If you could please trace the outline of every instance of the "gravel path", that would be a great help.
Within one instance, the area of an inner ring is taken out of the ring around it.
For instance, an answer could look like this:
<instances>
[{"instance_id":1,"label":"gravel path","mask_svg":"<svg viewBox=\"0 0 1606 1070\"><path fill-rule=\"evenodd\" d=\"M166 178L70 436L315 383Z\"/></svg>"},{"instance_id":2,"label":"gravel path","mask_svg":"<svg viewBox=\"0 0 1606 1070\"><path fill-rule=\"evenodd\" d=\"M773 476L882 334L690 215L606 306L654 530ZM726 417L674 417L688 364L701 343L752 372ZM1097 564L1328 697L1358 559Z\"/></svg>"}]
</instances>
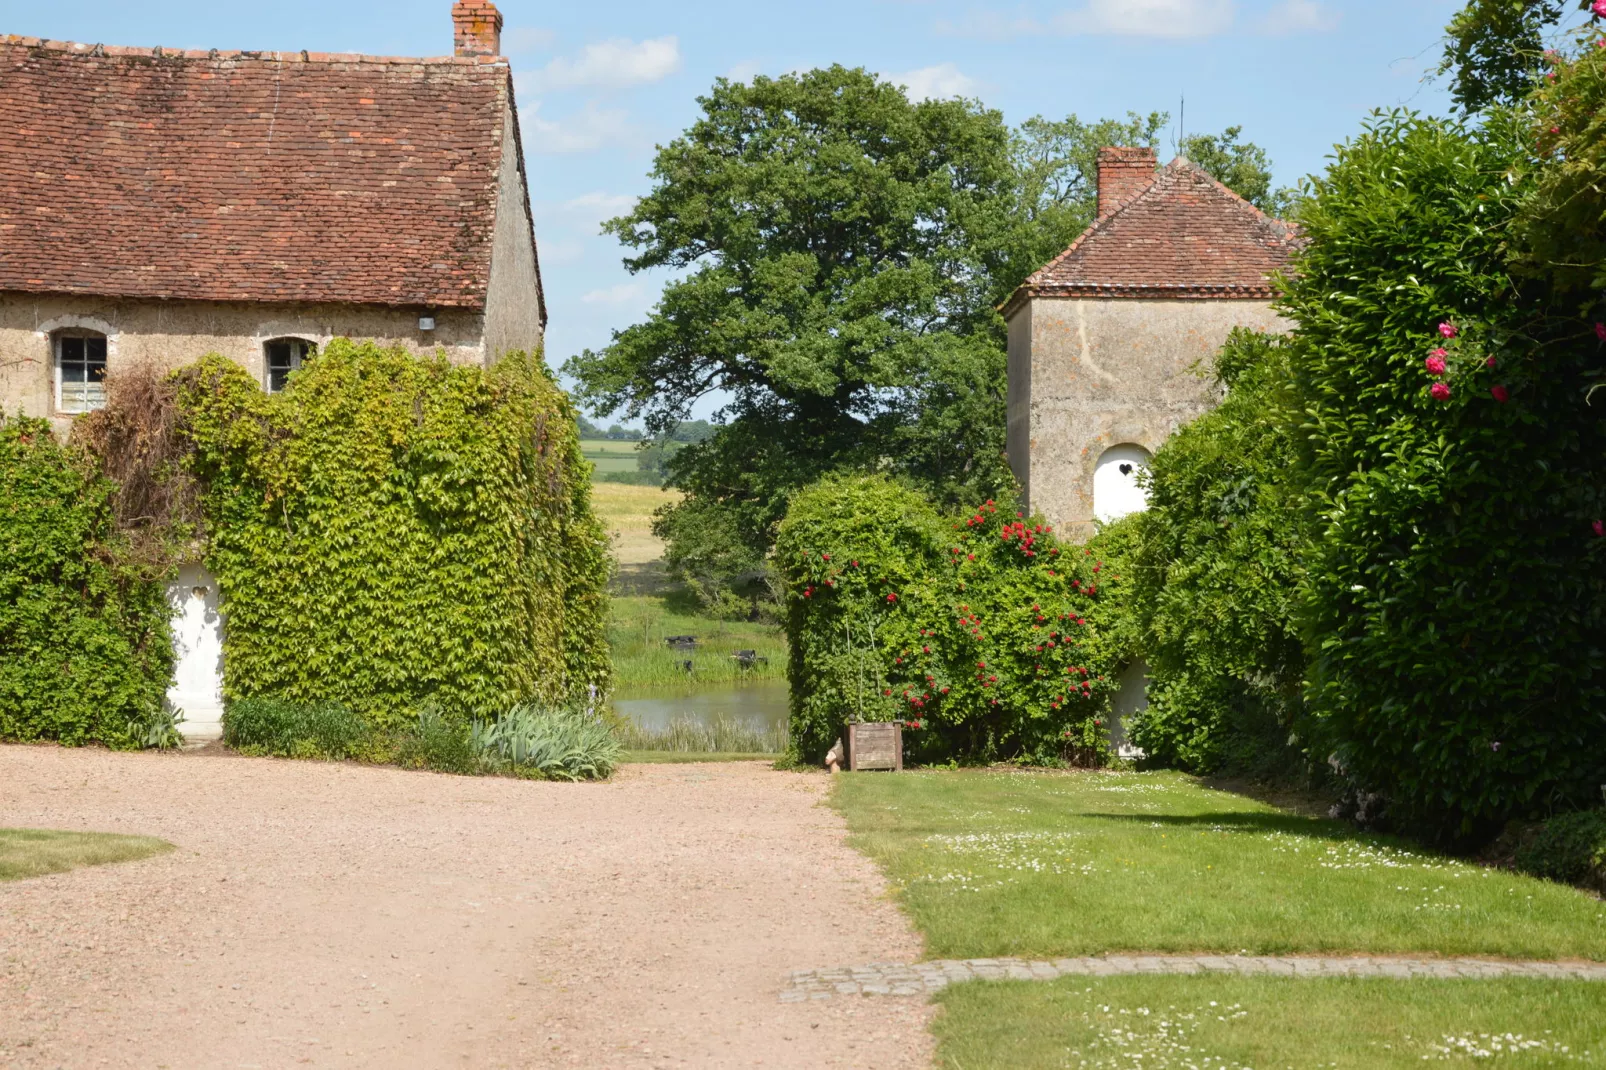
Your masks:
<instances>
[{"instance_id":1,"label":"gravel path","mask_svg":"<svg viewBox=\"0 0 1606 1070\"><path fill-rule=\"evenodd\" d=\"M855 967L793 972L778 999L787 1003L866 995L926 996L951 984L977 980L1051 980L1071 976L1229 973L1249 976L1328 977L1459 979L1528 978L1606 982L1606 963L1547 962L1454 958L1417 959L1383 956L1263 956L1166 954L1162 955L1117 955L1049 960L997 959L940 960L912 964L878 963Z\"/></svg>"},{"instance_id":2,"label":"gravel path","mask_svg":"<svg viewBox=\"0 0 1606 1070\"><path fill-rule=\"evenodd\" d=\"M608 784L561 785L215 755L165 755L0 746L0 825L151 834L176 843L178 851L150 859L0 885L0 1067L362 1067L929 1066L931 1051L923 1000L779 1001L788 974L847 961L918 960L922 949L872 864L845 846L842 823L822 802L824 776L776 773L756 764L631 766Z\"/></svg>"}]
</instances>

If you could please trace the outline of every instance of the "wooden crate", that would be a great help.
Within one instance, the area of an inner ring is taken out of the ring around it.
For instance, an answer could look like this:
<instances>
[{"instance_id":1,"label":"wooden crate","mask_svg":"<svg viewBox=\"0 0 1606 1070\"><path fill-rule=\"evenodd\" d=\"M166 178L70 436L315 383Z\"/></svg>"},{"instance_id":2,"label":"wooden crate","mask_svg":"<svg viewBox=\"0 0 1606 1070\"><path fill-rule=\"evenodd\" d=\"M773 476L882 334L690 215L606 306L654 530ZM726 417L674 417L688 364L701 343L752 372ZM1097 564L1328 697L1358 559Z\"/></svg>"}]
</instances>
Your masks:
<instances>
[{"instance_id":1,"label":"wooden crate","mask_svg":"<svg viewBox=\"0 0 1606 1070\"><path fill-rule=\"evenodd\" d=\"M873 770L902 771L902 724L897 722L879 723L849 723L848 728L848 758L850 771Z\"/></svg>"}]
</instances>

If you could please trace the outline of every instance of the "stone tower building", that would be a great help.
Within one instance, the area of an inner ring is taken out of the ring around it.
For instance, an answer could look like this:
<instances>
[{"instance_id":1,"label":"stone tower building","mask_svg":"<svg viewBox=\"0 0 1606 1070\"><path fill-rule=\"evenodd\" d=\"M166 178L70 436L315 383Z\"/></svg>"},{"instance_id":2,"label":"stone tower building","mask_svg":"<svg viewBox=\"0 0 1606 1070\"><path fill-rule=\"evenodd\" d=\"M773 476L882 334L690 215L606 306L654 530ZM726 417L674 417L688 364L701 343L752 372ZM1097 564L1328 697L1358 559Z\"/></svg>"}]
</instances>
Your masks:
<instances>
[{"instance_id":1,"label":"stone tower building","mask_svg":"<svg viewBox=\"0 0 1606 1070\"><path fill-rule=\"evenodd\" d=\"M1295 246L1294 228L1269 217L1184 158L1157 170L1156 153L1150 148L1105 148L1098 155L1098 219L1073 245L1026 281L1002 308L1008 324L1008 449L1011 466L1030 503L1072 539L1084 540L1095 532L1094 521L1114 519L1144 506L1136 475L1159 445L1177 428L1214 405L1219 397L1204 369L1235 326L1280 332L1285 324L1271 309L1272 275L1284 267Z\"/></svg>"}]
</instances>

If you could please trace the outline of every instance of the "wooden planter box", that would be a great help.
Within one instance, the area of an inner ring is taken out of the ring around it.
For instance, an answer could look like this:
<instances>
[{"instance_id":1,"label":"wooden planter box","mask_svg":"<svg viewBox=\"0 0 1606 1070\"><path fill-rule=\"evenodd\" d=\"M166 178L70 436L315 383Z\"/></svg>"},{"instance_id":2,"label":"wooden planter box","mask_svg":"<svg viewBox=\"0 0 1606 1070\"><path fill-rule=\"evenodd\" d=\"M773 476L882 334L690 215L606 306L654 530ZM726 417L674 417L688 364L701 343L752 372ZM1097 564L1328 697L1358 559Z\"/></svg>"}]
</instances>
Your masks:
<instances>
[{"instance_id":1,"label":"wooden planter box","mask_svg":"<svg viewBox=\"0 0 1606 1070\"><path fill-rule=\"evenodd\" d=\"M847 743L849 771L874 770L902 771L902 724L897 722L878 723L849 723Z\"/></svg>"}]
</instances>

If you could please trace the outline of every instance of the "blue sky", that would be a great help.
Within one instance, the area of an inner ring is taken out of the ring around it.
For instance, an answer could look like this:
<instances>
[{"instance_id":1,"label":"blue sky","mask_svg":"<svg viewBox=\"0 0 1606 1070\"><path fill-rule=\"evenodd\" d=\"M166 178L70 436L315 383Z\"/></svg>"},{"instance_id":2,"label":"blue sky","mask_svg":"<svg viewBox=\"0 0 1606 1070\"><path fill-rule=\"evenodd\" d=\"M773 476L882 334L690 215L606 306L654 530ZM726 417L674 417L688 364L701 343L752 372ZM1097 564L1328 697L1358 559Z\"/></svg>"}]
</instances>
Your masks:
<instances>
[{"instance_id":1,"label":"blue sky","mask_svg":"<svg viewBox=\"0 0 1606 1070\"><path fill-rule=\"evenodd\" d=\"M597 234L597 225L646 190L654 145L668 141L695 118L697 97L719 76L744 77L840 62L895 76L919 94L976 96L1016 123L1033 115L1098 117L1163 109L1175 115L1185 94L1188 131L1216 131L1235 123L1272 155L1280 185L1320 169L1332 145L1353 133L1370 109L1401 105L1441 112L1447 104L1442 85L1423 81L1438 59L1442 29L1460 0L1059 0L1032 5L960 0L815 0L807 5L736 2L549 2L498 0L507 21L503 44L516 72L534 211L549 305L548 359L554 366L582 348L604 345L612 330L644 317L663 280L625 273L618 244ZM281 0L260 4L110 0L0 0L0 32L115 44L442 55L451 51L450 0Z\"/></svg>"}]
</instances>

